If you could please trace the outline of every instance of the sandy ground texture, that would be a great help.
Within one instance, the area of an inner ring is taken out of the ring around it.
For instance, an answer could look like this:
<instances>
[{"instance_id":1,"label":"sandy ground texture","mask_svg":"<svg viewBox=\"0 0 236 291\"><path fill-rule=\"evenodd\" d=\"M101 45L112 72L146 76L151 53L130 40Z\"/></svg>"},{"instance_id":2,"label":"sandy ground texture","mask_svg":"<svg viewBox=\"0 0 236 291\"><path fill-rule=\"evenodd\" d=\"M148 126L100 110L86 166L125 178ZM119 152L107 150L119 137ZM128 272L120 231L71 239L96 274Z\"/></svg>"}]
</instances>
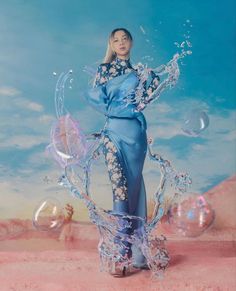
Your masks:
<instances>
[{"instance_id":1,"label":"sandy ground texture","mask_svg":"<svg viewBox=\"0 0 236 291\"><path fill-rule=\"evenodd\" d=\"M104 272L101 272L99 267L100 263L97 248L99 238L96 227L90 223L72 222L66 224L60 231L48 234L36 231L32 229L30 221L22 221L15 219L0 222L0 279L0 291L21 291L25 290L48 291L117 291L170 290L205 291L236 290L236 240L235 213L236 177L234 176L214 188L206 194L216 213L216 220L212 227L204 234L196 238L189 238L178 236L170 231L163 222L155 233L165 234L168 240L166 245L171 257L170 265L166 271L163 278L158 280L152 278L151 271L143 270L134 270L130 275L120 278L116 278ZM4 237L4 233L8 234L18 233L14 236L10 235Z\"/></svg>"}]
</instances>

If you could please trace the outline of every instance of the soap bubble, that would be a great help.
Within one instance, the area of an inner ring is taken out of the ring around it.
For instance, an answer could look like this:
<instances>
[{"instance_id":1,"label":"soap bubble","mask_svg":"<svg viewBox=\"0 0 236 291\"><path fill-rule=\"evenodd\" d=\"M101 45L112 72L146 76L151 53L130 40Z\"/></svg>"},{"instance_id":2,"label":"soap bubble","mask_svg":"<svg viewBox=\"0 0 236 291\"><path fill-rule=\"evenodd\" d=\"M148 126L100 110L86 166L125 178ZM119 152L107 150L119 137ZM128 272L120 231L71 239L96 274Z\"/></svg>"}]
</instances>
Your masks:
<instances>
[{"instance_id":1,"label":"soap bubble","mask_svg":"<svg viewBox=\"0 0 236 291\"><path fill-rule=\"evenodd\" d=\"M61 227L64 221L65 217L63 211L63 209L60 203L57 199L49 197L48 197L39 203L35 210L33 214L33 224L36 229L42 231L49 231L57 229Z\"/></svg>"},{"instance_id":2,"label":"soap bubble","mask_svg":"<svg viewBox=\"0 0 236 291\"><path fill-rule=\"evenodd\" d=\"M206 112L198 110L191 110L187 115L183 124L182 129L184 132L185 133L190 136L197 136L204 130L208 127L209 123L209 118Z\"/></svg>"},{"instance_id":3,"label":"soap bubble","mask_svg":"<svg viewBox=\"0 0 236 291\"><path fill-rule=\"evenodd\" d=\"M202 195L194 194L192 193L189 197L180 203L174 203L170 208L168 212L168 220L170 227L173 232L178 233L184 236L189 237L195 237L200 235L207 229L211 226L214 220L215 216L214 211L211 206Z\"/></svg>"},{"instance_id":4,"label":"soap bubble","mask_svg":"<svg viewBox=\"0 0 236 291\"><path fill-rule=\"evenodd\" d=\"M88 151L88 146L85 135L80 127L78 122L69 115L65 115L60 117L54 125L51 130L51 143L47 149L48 151L59 164L63 167L67 166L65 165L76 163L84 159Z\"/></svg>"}]
</instances>

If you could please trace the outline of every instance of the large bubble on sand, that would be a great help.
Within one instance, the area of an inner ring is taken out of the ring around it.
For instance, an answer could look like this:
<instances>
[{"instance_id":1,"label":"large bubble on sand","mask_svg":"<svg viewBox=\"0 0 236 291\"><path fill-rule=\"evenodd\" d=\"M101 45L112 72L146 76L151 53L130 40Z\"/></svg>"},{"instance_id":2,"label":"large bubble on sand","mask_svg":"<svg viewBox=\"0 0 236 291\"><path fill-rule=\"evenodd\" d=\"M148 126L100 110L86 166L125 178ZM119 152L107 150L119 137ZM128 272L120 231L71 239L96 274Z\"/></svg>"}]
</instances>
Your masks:
<instances>
[{"instance_id":1,"label":"large bubble on sand","mask_svg":"<svg viewBox=\"0 0 236 291\"><path fill-rule=\"evenodd\" d=\"M214 221L215 215L214 211L211 206L206 200L204 196L192 193L186 199L179 203L174 203L170 208L168 212L168 221L170 225L171 230L174 232L187 237L196 237L200 235L205 231L212 225Z\"/></svg>"},{"instance_id":2,"label":"large bubble on sand","mask_svg":"<svg viewBox=\"0 0 236 291\"><path fill-rule=\"evenodd\" d=\"M50 231L55 230L61 227L64 222L65 217L61 203L56 199L51 197L48 197L43 200L37 205L33 214L33 219L32 221L34 226L37 230L44 231Z\"/></svg>"}]
</instances>

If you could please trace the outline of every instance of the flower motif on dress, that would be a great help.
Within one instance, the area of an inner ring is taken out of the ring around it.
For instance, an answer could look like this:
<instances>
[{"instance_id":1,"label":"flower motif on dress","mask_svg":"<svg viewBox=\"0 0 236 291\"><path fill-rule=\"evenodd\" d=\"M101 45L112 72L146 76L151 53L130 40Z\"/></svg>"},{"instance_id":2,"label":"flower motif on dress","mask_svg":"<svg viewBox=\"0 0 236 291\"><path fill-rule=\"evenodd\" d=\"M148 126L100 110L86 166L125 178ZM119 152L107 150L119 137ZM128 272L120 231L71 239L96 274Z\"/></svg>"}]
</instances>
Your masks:
<instances>
[{"instance_id":1,"label":"flower motif on dress","mask_svg":"<svg viewBox=\"0 0 236 291\"><path fill-rule=\"evenodd\" d=\"M150 87L147 91L147 94L150 96L152 93L153 92L151 88Z\"/></svg>"},{"instance_id":2,"label":"flower motif on dress","mask_svg":"<svg viewBox=\"0 0 236 291\"><path fill-rule=\"evenodd\" d=\"M109 151L106 155L106 159L110 162L114 162L115 158L113 154L110 152Z\"/></svg>"},{"instance_id":3,"label":"flower motif on dress","mask_svg":"<svg viewBox=\"0 0 236 291\"><path fill-rule=\"evenodd\" d=\"M102 84L106 82L107 80L107 78L103 77L102 76L100 80L101 84Z\"/></svg>"},{"instance_id":4,"label":"flower motif on dress","mask_svg":"<svg viewBox=\"0 0 236 291\"><path fill-rule=\"evenodd\" d=\"M112 67L109 69L109 73L115 73L116 71L114 67Z\"/></svg>"},{"instance_id":5,"label":"flower motif on dress","mask_svg":"<svg viewBox=\"0 0 236 291\"><path fill-rule=\"evenodd\" d=\"M108 142L106 145L106 147L112 151L113 152L117 152L116 148L112 142Z\"/></svg>"},{"instance_id":6,"label":"flower motif on dress","mask_svg":"<svg viewBox=\"0 0 236 291\"><path fill-rule=\"evenodd\" d=\"M159 79L158 78L154 78L153 82L156 87L159 83Z\"/></svg>"},{"instance_id":7,"label":"flower motif on dress","mask_svg":"<svg viewBox=\"0 0 236 291\"><path fill-rule=\"evenodd\" d=\"M124 72L127 73L131 72L132 70L130 68L126 68Z\"/></svg>"},{"instance_id":8,"label":"flower motif on dress","mask_svg":"<svg viewBox=\"0 0 236 291\"><path fill-rule=\"evenodd\" d=\"M127 186L127 181L125 176L123 172L117 156L117 150L115 146L111 140L107 137L104 137L103 141L104 147L104 153L106 158L106 162L112 186L113 194L113 200L116 201L124 200L128 201Z\"/></svg>"}]
</instances>

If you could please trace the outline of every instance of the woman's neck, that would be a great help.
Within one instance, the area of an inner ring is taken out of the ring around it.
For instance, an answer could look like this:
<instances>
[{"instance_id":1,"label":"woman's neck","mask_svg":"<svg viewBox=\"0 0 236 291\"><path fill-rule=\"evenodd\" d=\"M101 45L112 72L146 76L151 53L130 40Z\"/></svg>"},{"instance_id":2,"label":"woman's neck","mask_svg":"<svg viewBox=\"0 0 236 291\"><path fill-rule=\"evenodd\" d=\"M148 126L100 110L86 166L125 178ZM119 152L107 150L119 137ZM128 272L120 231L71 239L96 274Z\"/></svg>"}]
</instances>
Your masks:
<instances>
[{"instance_id":1,"label":"woman's neck","mask_svg":"<svg viewBox=\"0 0 236 291\"><path fill-rule=\"evenodd\" d=\"M121 56L123 55L116 55L116 58L123 60L129 60L130 59L129 55Z\"/></svg>"}]
</instances>

